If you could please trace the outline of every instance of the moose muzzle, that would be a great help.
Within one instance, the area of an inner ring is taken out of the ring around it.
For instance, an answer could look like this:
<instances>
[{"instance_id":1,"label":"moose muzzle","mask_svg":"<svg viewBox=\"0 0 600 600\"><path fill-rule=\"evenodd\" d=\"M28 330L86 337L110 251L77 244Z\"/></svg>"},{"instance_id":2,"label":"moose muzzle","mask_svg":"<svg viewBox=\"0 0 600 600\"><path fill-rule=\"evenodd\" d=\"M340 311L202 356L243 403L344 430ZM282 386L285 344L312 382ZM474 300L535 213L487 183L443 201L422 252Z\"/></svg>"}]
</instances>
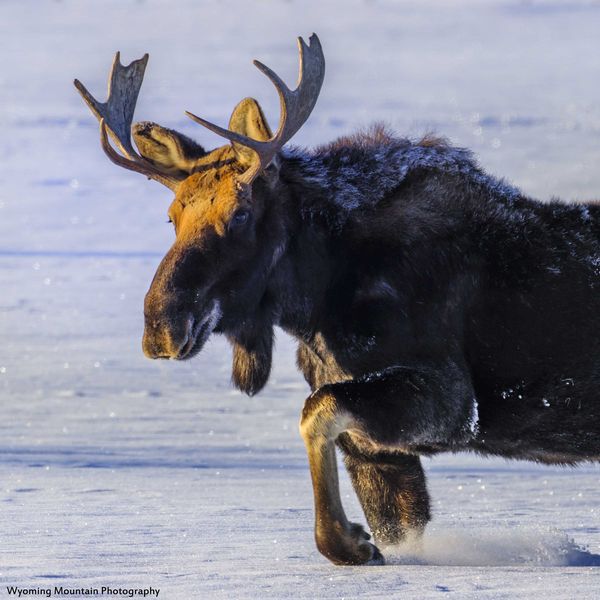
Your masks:
<instances>
[{"instance_id":1,"label":"moose muzzle","mask_svg":"<svg viewBox=\"0 0 600 600\"><path fill-rule=\"evenodd\" d=\"M179 247L174 246L167 254L161 262L144 301L145 326L142 345L145 355L150 358L167 358L181 360L190 358L199 352L221 319L221 309L219 301L206 296L206 288L196 288L191 284L194 273L187 273L190 263L185 252L181 252Z\"/></svg>"},{"instance_id":2,"label":"moose muzzle","mask_svg":"<svg viewBox=\"0 0 600 600\"><path fill-rule=\"evenodd\" d=\"M182 311L175 315L159 317L146 315L144 333L142 342L143 350L146 356L153 359L160 358L182 360L190 358L200 351L219 322L221 316L220 303L214 299L207 309L197 316L188 311Z\"/></svg>"}]
</instances>

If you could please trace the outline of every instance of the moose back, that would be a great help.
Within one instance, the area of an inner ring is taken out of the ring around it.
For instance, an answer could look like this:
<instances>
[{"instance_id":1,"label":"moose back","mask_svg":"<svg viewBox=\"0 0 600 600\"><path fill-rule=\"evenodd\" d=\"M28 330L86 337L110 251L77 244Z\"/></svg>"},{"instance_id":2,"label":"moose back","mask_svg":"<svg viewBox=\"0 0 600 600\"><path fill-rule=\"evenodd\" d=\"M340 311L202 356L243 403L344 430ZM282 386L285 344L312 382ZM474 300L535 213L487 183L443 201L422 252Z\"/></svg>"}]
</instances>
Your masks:
<instances>
[{"instance_id":1,"label":"moose back","mask_svg":"<svg viewBox=\"0 0 600 600\"><path fill-rule=\"evenodd\" d=\"M168 213L175 229L175 241L160 264L146 297L143 348L149 358L189 359L201 350L211 333L225 334L233 348L233 384L250 395L259 392L269 377L276 324L298 340L298 364L312 390L302 410L300 430L307 449L314 492L317 549L336 564L382 564L383 557L362 527L347 520L339 494L335 447L340 450L376 542L393 543L421 533L430 517L428 492L419 457L445 451L473 450L479 453L566 465L600 458L600 205L537 201L482 171L469 152L432 137L410 142L378 126L312 150L284 147L312 113L324 78L325 63L319 39L313 33L308 44L299 39L300 73L297 88L291 91L273 71L259 62L254 63L273 82L281 101L280 123L273 134L257 101L247 97L235 107L226 130L188 113L196 121L230 142L210 152L180 133L149 122L131 123L148 56L123 67L116 56L106 103L97 102L78 80L76 86L99 121L102 147L112 162L162 183L175 194Z\"/></svg>"}]
</instances>

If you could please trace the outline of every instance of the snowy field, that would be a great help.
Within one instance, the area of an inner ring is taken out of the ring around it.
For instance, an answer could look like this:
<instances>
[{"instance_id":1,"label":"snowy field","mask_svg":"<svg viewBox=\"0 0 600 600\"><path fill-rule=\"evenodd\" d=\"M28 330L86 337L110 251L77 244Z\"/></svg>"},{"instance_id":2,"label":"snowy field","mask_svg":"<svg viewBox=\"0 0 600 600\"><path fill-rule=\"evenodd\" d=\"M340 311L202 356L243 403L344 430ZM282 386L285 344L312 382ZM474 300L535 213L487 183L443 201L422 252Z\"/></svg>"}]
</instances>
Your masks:
<instances>
[{"instance_id":1,"label":"snowy field","mask_svg":"<svg viewBox=\"0 0 600 600\"><path fill-rule=\"evenodd\" d=\"M306 457L296 424L308 388L295 370L292 341L279 334L274 375L264 392L251 400L229 387L230 351L222 339L214 339L198 358L186 364L148 361L141 353L142 300L159 260L172 241L172 228L165 223L169 196L161 186L111 165L100 149L96 123L71 85L77 76L102 100L114 51L118 50L126 63L149 51L150 60L136 115L180 130L211 147L221 142L183 116L186 109L223 124L237 101L248 94L259 97L272 121L277 120L277 99L268 82L249 62L256 56L293 83L298 68L294 36L320 33L328 68L320 103L295 141L308 145L326 141L375 120L386 120L398 131L414 136L431 129L475 150L485 168L538 197L590 198L600 196L600 1L424 1L360 0L217 1L117 0L100 2L1 0L0 17L0 598L8 597L7 584L30 588L153 587L166 599L224 598L600 598L600 468L560 469L459 455L426 460L435 517L420 548L388 549L386 567L335 568L317 553L313 540L312 495ZM345 476L342 490L350 518L365 522Z\"/></svg>"}]
</instances>

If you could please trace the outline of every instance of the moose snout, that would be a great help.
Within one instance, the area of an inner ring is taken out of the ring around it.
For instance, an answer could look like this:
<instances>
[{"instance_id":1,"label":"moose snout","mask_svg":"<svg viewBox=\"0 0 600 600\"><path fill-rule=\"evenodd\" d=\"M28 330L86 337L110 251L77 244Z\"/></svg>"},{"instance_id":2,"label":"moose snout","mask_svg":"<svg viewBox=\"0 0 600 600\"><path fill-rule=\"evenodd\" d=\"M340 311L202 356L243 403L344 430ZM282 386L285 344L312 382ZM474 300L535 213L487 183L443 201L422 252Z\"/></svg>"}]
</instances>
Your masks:
<instances>
[{"instance_id":1,"label":"moose snout","mask_svg":"<svg viewBox=\"0 0 600 600\"><path fill-rule=\"evenodd\" d=\"M143 351L146 356L153 359L161 358L178 359L184 357L194 329L194 317L190 307L184 303L171 298L165 298L163 293L158 293L153 283L145 298L144 307L144 332L142 342Z\"/></svg>"},{"instance_id":2,"label":"moose snout","mask_svg":"<svg viewBox=\"0 0 600 600\"><path fill-rule=\"evenodd\" d=\"M145 323L142 344L143 351L146 356L153 359L160 358L180 359L185 357L191 349L195 323L193 311L194 305L194 294L188 290L178 285L176 280L182 266L181 249L175 244L161 261L144 301L144 313Z\"/></svg>"},{"instance_id":3,"label":"moose snout","mask_svg":"<svg viewBox=\"0 0 600 600\"><path fill-rule=\"evenodd\" d=\"M155 359L164 358L179 359L184 358L189 352L193 344L194 318L190 313L189 315L180 317L175 323L169 319L146 318L142 343L143 352L149 358Z\"/></svg>"}]
</instances>

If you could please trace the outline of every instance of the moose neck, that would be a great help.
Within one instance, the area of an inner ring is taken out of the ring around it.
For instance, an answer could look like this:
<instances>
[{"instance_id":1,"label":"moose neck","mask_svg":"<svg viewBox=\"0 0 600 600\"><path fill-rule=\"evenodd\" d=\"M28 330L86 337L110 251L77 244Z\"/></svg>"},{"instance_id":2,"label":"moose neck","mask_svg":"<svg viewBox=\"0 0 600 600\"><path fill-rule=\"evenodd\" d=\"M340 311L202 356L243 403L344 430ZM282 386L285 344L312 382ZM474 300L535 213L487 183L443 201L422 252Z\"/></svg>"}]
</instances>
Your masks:
<instances>
[{"instance_id":1,"label":"moose neck","mask_svg":"<svg viewBox=\"0 0 600 600\"><path fill-rule=\"evenodd\" d=\"M439 238L443 229L451 230L456 215L460 215L459 224L465 222L465 215L475 223L484 203L493 201L489 214L495 213L500 205L515 210L515 202L525 202L519 190L480 171L468 150L451 147L442 140L425 138L419 142L396 138L382 127L377 127L308 152L297 148L287 149L280 154L279 188L278 193L287 222L286 249L270 277L270 290L275 301L278 324L298 337L313 333L333 278L338 277L351 252L358 246L349 238L359 238L363 242L370 237L394 246L397 253L403 244L414 246L420 239L427 253L432 229ZM368 217L379 204L396 193L401 184L407 190L395 209L387 213L387 218L373 220ZM443 219L433 222L431 214L444 215ZM435 172L435 177L425 178L418 174ZM432 203L438 203L435 212L431 210ZM446 201L450 191L453 202ZM429 209L423 210L425 200Z\"/></svg>"},{"instance_id":2,"label":"moose neck","mask_svg":"<svg viewBox=\"0 0 600 600\"><path fill-rule=\"evenodd\" d=\"M304 338L310 337L324 301L326 293L336 269L336 261L332 249L335 239L340 233L332 223L336 220L329 190L310 175L318 166L318 160L307 154L302 160L283 158L280 175L285 191L283 197L286 226L286 247L270 277L268 290L274 301L277 324L294 336Z\"/></svg>"}]
</instances>

